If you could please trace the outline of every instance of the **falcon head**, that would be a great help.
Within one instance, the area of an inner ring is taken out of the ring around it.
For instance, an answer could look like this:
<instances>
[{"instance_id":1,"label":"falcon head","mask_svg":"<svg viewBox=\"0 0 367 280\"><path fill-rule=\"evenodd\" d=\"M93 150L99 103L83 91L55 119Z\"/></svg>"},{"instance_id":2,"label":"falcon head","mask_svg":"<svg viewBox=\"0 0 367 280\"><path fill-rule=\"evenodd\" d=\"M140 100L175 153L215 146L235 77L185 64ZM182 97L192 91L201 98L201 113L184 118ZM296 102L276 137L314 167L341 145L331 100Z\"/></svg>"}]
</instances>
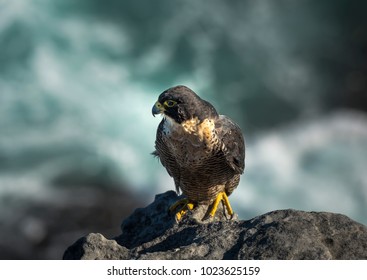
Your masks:
<instances>
[{"instance_id":1,"label":"falcon head","mask_svg":"<svg viewBox=\"0 0 367 280\"><path fill-rule=\"evenodd\" d=\"M160 94L157 102L153 105L152 111L153 117L157 114L161 114L166 117L170 118L177 123L180 124L196 117L201 121L205 119L214 117L218 116L218 115L214 107L208 102L202 99L192 90L185 86L176 86L166 90Z\"/></svg>"}]
</instances>

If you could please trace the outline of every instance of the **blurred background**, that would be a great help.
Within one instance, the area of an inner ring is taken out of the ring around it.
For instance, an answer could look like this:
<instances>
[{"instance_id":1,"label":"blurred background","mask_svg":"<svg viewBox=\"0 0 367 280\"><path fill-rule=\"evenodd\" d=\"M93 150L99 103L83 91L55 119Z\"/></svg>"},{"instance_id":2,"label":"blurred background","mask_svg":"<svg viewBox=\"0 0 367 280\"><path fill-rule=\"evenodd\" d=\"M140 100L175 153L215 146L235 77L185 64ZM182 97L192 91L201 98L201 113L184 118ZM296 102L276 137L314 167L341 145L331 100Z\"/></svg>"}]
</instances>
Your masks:
<instances>
[{"instance_id":1,"label":"blurred background","mask_svg":"<svg viewBox=\"0 0 367 280\"><path fill-rule=\"evenodd\" d=\"M110 238L118 235L120 222L137 207L143 207L153 201L155 194L174 189L173 182L159 162L150 155L154 148L155 131L161 118L152 118L151 109L159 94L171 86L184 84L212 103L220 113L228 115L240 125L245 135L247 147L246 169L239 186L229 200L241 219L248 219L272 210L291 208L308 211L330 211L344 214L361 223L367 224L367 2L342 0L290 0L234 1L159 0L153 1L119 0L0 0L0 259L60 259L65 249L80 237L90 232L100 232Z\"/></svg>"}]
</instances>

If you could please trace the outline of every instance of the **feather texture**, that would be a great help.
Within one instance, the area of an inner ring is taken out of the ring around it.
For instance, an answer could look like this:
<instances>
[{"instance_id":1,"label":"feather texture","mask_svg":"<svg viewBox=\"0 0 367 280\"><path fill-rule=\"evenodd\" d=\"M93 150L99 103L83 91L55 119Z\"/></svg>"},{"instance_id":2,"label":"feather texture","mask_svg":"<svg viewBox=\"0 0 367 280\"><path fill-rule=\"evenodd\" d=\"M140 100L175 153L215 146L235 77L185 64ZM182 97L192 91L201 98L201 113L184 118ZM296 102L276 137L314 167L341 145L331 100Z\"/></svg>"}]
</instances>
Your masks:
<instances>
[{"instance_id":1,"label":"feather texture","mask_svg":"<svg viewBox=\"0 0 367 280\"><path fill-rule=\"evenodd\" d=\"M155 144L156 151L152 153L157 156L170 175L174 180L177 193L181 190L187 198L200 204L211 204L219 193L225 191L229 196L239 184L240 176L243 172L245 167L245 141L239 126L226 116L217 114L213 106L208 102L201 99L190 90L180 87L175 93L175 88L167 90L159 98L166 101L166 94L170 99L179 101L180 108L191 118L184 118L174 111L170 111L170 115L166 114L158 127ZM195 112L200 112L200 116L198 116Z\"/></svg>"}]
</instances>

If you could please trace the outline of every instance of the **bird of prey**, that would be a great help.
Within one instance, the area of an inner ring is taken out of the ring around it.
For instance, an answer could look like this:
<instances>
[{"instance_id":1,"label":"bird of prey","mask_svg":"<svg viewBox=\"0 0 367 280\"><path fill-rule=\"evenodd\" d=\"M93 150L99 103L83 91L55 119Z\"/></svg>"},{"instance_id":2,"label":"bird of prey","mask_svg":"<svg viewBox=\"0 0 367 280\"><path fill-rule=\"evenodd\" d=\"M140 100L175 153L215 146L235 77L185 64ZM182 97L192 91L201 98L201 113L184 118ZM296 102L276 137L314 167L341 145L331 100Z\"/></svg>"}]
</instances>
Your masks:
<instances>
[{"instance_id":1,"label":"bird of prey","mask_svg":"<svg viewBox=\"0 0 367 280\"><path fill-rule=\"evenodd\" d=\"M215 108L208 102L202 99L193 91L187 87L182 85L169 88L160 94L158 100L152 108L152 115L161 114L163 118L158 127L153 155L157 156L174 181L177 193L181 190L185 198L173 205L170 209L176 213L176 217L179 221L185 213L200 204L208 205L209 216L214 217L219 204L222 200L229 216L233 216L234 213L227 198L239 184L240 176L243 172L245 167L245 145L243 136L239 126L226 116L218 114ZM178 211L174 210L179 207Z\"/></svg>"}]
</instances>

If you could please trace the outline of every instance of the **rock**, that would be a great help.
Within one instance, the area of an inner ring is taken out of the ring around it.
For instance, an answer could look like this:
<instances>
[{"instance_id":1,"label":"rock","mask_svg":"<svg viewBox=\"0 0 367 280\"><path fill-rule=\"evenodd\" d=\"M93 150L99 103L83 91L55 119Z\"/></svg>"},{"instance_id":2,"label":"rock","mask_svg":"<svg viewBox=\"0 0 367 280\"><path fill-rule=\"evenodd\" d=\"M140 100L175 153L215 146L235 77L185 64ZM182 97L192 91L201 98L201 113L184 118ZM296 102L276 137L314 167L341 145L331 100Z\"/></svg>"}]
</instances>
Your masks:
<instances>
[{"instance_id":1,"label":"rock","mask_svg":"<svg viewBox=\"0 0 367 280\"><path fill-rule=\"evenodd\" d=\"M96 233L92 233L87 236L80 239L66 251L64 255L64 259L119 259L129 259L130 257L129 250L122 246L118 245L115 240L109 240L105 238L102 234Z\"/></svg>"},{"instance_id":2,"label":"rock","mask_svg":"<svg viewBox=\"0 0 367 280\"><path fill-rule=\"evenodd\" d=\"M169 206L180 198L174 192L170 191L163 194L157 195L154 202L146 207L138 209L121 224L122 234L110 241L99 234L92 233L80 239L66 250L64 254L64 259L367 259L367 227L352 220L344 215L324 212L307 212L288 209L270 212L247 221L241 221L236 217L229 219L224 214L219 214L221 220L205 220L197 219L207 212L205 208L201 207L196 211L188 213L178 224L168 210ZM219 213L223 213L223 209L218 209Z\"/></svg>"}]
</instances>

